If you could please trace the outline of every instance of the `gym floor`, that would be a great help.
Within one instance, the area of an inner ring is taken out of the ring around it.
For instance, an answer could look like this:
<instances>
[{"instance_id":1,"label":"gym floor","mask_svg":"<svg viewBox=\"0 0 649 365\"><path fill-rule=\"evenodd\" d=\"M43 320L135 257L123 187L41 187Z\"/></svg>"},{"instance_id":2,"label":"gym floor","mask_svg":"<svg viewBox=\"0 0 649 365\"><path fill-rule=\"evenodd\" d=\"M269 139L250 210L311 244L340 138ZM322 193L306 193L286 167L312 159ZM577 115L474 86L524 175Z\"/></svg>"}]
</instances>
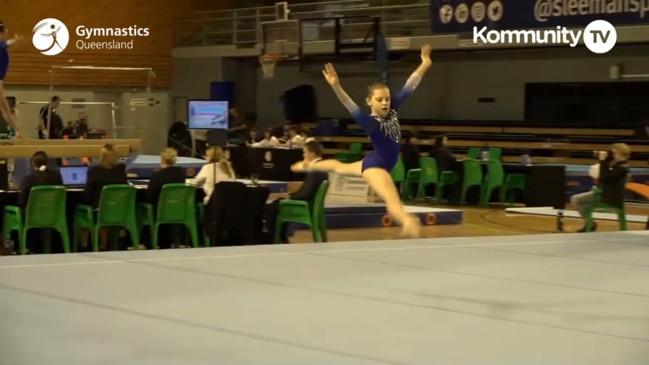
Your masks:
<instances>
[{"instance_id":1,"label":"gym floor","mask_svg":"<svg viewBox=\"0 0 649 365\"><path fill-rule=\"evenodd\" d=\"M20 365L57 364L139 364L195 364L266 365L343 364L546 365L550 364L645 365L649 356L649 230L576 234L541 233L554 231L554 219L539 217L506 217L502 211L467 210L465 225L426 228L432 238L416 240L387 240L399 233L397 228L330 233L334 243L281 245L3 257L0 261L0 350L4 364ZM614 224L602 223L602 231L614 230ZM349 242L353 235L365 241Z\"/></svg>"}]
</instances>

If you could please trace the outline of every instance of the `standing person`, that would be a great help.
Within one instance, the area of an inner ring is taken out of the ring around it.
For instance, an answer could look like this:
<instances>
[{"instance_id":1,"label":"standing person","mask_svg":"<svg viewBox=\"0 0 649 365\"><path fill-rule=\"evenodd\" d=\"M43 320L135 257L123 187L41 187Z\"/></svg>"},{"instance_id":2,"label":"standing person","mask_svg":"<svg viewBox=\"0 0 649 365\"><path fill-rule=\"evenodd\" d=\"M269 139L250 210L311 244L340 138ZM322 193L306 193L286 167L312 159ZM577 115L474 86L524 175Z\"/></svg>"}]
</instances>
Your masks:
<instances>
[{"instance_id":1,"label":"standing person","mask_svg":"<svg viewBox=\"0 0 649 365\"><path fill-rule=\"evenodd\" d=\"M9 56L9 47L22 40L22 36L16 35L11 39L7 39L6 36L7 32L2 21L0 21L0 100L0 110L3 116L9 125L13 130L15 138L22 138L22 134L14 116L11 112L11 108L7 100L7 96L4 87L4 81L9 68L10 57Z\"/></svg>"},{"instance_id":2,"label":"standing person","mask_svg":"<svg viewBox=\"0 0 649 365\"><path fill-rule=\"evenodd\" d=\"M44 105L39 112L39 139L57 139L61 138L61 133L64 127L62 120L55 110L60 105L61 99L57 96L53 96L48 104Z\"/></svg>"},{"instance_id":3,"label":"standing person","mask_svg":"<svg viewBox=\"0 0 649 365\"><path fill-rule=\"evenodd\" d=\"M297 170L316 170L336 173L342 175L361 176L375 192L385 203L388 212L398 224L403 225L403 235L418 238L421 234L421 220L416 216L406 213L397 190L390 173L399 160L401 134L397 111L405 99L413 92L432 63L430 58L431 46L426 45L421 48L421 63L408 79L393 101L388 86L383 83L375 83L369 86L366 102L370 109L370 114L363 113L360 109L342 88L337 74L332 64L327 64L323 71L326 81L330 84L338 98L369 137L374 147L374 151L364 157L361 161L350 163L344 163L333 159L323 160L311 163L307 161L299 162L293 166Z\"/></svg>"}]
</instances>

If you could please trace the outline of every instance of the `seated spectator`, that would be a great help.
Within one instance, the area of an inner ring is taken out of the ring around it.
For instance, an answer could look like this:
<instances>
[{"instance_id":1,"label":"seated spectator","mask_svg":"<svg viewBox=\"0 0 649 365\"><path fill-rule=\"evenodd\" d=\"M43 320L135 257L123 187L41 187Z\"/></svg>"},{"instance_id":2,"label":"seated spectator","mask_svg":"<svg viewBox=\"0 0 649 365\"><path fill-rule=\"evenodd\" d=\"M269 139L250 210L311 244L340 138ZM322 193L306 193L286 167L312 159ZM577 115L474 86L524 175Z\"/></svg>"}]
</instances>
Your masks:
<instances>
[{"instance_id":1,"label":"seated spectator","mask_svg":"<svg viewBox=\"0 0 649 365\"><path fill-rule=\"evenodd\" d=\"M270 128L265 131L264 136L264 137L261 141L253 143L252 146L255 147L274 147L279 145L280 141L274 136L273 135L273 130L274 129Z\"/></svg>"},{"instance_id":2,"label":"seated spectator","mask_svg":"<svg viewBox=\"0 0 649 365\"><path fill-rule=\"evenodd\" d=\"M92 166L88 169L86 186L84 190L85 196L89 204L96 208L99 202L101 193L104 186L114 184L128 184L125 164L119 163L119 157L112 144L107 144L102 147L100 158L98 165Z\"/></svg>"},{"instance_id":3,"label":"seated spectator","mask_svg":"<svg viewBox=\"0 0 649 365\"><path fill-rule=\"evenodd\" d=\"M161 154L161 169L154 171L149 181L147 189L146 198L147 202L155 205L158 201L162 189L165 184L180 183L185 183L186 179L186 173L184 168L175 165L177 158L177 151L172 148L166 148Z\"/></svg>"},{"instance_id":4,"label":"seated spectator","mask_svg":"<svg viewBox=\"0 0 649 365\"><path fill-rule=\"evenodd\" d=\"M72 121L68 121L67 126L63 129L61 133L64 139L66 138L71 139L72 139L76 138L74 124Z\"/></svg>"},{"instance_id":5,"label":"seated spectator","mask_svg":"<svg viewBox=\"0 0 649 365\"><path fill-rule=\"evenodd\" d=\"M299 133L299 128L296 126L290 126L288 129L288 140L286 141L286 145L294 147L302 147L304 144L304 139Z\"/></svg>"},{"instance_id":6,"label":"seated spectator","mask_svg":"<svg viewBox=\"0 0 649 365\"><path fill-rule=\"evenodd\" d=\"M103 188L108 185L121 184L128 184L126 169L124 164L119 163L119 157L112 144L107 144L102 146L99 163L98 165L92 166L88 169L86 185L84 189L84 195L87 202L94 208L98 207ZM100 250L105 250L107 246L108 240L107 230L103 229L100 232ZM82 239L82 248L87 247L88 235L86 234Z\"/></svg>"},{"instance_id":7,"label":"seated spectator","mask_svg":"<svg viewBox=\"0 0 649 365\"><path fill-rule=\"evenodd\" d=\"M612 144L611 151L598 151L599 168L597 172L592 172L598 175L596 182L602 191L601 196L601 202L621 209L624 205L625 190L629 169L626 163L630 156L630 149L628 145L623 143ZM571 202L581 217L585 220L587 216L587 211L593 202L593 191L579 194L571 196ZM586 232L585 226L577 232ZM594 232L597 228L596 222L593 225Z\"/></svg>"},{"instance_id":8,"label":"seated spectator","mask_svg":"<svg viewBox=\"0 0 649 365\"><path fill-rule=\"evenodd\" d=\"M419 160L421 156L418 146L416 145L417 139L417 134L410 132L406 132L405 143L401 147L401 155L405 165L406 171L419 168Z\"/></svg>"},{"instance_id":9,"label":"seated spectator","mask_svg":"<svg viewBox=\"0 0 649 365\"><path fill-rule=\"evenodd\" d=\"M250 129L250 134L248 142L248 144L252 144L257 143L263 140L264 139L263 136L259 135L259 131L258 130L256 127L254 127Z\"/></svg>"},{"instance_id":10,"label":"seated spectator","mask_svg":"<svg viewBox=\"0 0 649 365\"><path fill-rule=\"evenodd\" d=\"M315 139L312 132L310 130L306 129L302 129L300 132L300 134L305 144L310 141L315 141Z\"/></svg>"},{"instance_id":11,"label":"seated spectator","mask_svg":"<svg viewBox=\"0 0 649 365\"><path fill-rule=\"evenodd\" d=\"M212 147L207 150L206 156L207 164L204 165L194 179L194 184L203 188L205 194L204 203L207 204L214 189L214 185L222 181L236 181L236 176L231 164L225 157L224 150L220 147Z\"/></svg>"},{"instance_id":12,"label":"seated spectator","mask_svg":"<svg viewBox=\"0 0 649 365\"><path fill-rule=\"evenodd\" d=\"M270 195L269 200L275 200L271 203L266 205L265 219L266 223L266 227L270 234L271 240L274 235L275 224L279 210L279 200L284 199L290 199L308 201L311 208L318 189L323 181L328 180L328 173L319 171L308 171L300 189L296 192L288 194L284 193L279 194L275 193ZM305 144L303 148L303 153L304 161L309 162L314 162L322 159L323 147L318 141L310 141ZM289 243L285 230L284 225L280 234L280 238L283 243Z\"/></svg>"},{"instance_id":13,"label":"seated spectator","mask_svg":"<svg viewBox=\"0 0 649 365\"><path fill-rule=\"evenodd\" d=\"M48 167L49 157L44 151L39 151L34 153L31 160L32 171L22 179L20 186L20 193L18 202L18 206L25 208L27 204L31 190L34 186L45 185L63 185L62 177L59 171L50 170Z\"/></svg>"},{"instance_id":14,"label":"seated spectator","mask_svg":"<svg viewBox=\"0 0 649 365\"><path fill-rule=\"evenodd\" d=\"M458 172L462 170L462 165L454 155L446 148L448 143L448 138L444 135L435 138L435 143L431 148L429 152L429 157L435 158L437 163L439 172L448 171L454 171Z\"/></svg>"}]
</instances>

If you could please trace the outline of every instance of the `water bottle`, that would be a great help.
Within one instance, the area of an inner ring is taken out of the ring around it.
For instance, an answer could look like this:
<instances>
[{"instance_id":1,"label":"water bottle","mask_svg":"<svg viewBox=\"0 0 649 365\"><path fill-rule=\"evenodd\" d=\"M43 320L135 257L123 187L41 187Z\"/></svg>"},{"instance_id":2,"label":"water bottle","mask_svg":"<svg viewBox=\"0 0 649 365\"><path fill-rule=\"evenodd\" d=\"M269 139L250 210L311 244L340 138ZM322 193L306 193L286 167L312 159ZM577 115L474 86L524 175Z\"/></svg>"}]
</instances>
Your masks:
<instances>
[{"instance_id":1,"label":"water bottle","mask_svg":"<svg viewBox=\"0 0 649 365\"><path fill-rule=\"evenodd\" d=\"M10 139L14 138L15 134L15 132L13 128L9 127L8 126L8 131L7 135L9 139Z\"/></svg>"},{"instance_id":2,"label":"water bottle","mask_svg":"<svg viewBox=\"0 0 649 365\"><path fill-rule=\"evenodd\" d=\"M481 157L483 161L487 161L489 157L489 151L487 150L482 150L481 155Z\"/></svg>"},{"instance_id":3,"label":"water bottle","mask_svg":"<svg viewBox=\"0 0 649 365\"><path fill-rule=\"evenodd\" d=\"M563 211L559 210L557 213L557 231L560 232L564 232L564 224L563 220L564 216Z\"/></svg>"}]
</instances>

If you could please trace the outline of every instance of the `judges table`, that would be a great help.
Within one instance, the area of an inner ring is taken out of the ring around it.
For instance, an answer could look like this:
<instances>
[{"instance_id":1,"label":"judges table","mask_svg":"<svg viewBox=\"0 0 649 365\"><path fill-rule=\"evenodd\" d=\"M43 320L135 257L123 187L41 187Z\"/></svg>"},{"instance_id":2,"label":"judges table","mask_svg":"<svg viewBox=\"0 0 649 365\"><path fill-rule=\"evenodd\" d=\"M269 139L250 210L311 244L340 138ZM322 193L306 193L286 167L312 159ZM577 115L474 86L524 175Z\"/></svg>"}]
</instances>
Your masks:
<instances>
[{"instance_id":1,"label":"judges table","mask_svg":"<svg viewBox=\"0 0 649 365\"><path fill-rule=\"evenodd\" d=\"M74 214L76 206L80 204L86 204L84 193L82 188L67 188L66 213L71 243L73 242L73 228ZM3 226L4 214L4 207L8 205L17 205L19 197L19 191L14 189L10 190L0 190L0 207L3 211L0 215L0 231ZM145 196L147 189L147 184L137 180L132 183L137 189L137 202L143 202L147 200ZM267 186L260 181L258 186L263 186L268 188L272 192L286 191L286 183L267 182ZM52 233L52 252L62 252L62 248L60 238L57 233ZM28 234L28 243L33 242L40 243L34 247L40 248L41 237L38 234L38 230L31 230ZM203 202L205 195L203 189L196 188L196 202ZM238 180L253 190L257 185L253 185L251 181L247 180ZM15 249L18 249L16 232L11 234L15 244ZM144 233L148 237L149 228L145 227L140 233L141 237ZM203 222L198 220L199 227L202 227ZM129 243L131 237L127 235ZM3 237L6 237L3 231Z\"/></svg>"},{"instance_id":2,"label":"judges table","mask_svg":"<svg viewBox=\"0 0 649 365\"><path fill-rule=\"evenodd\" d=\"M525 174L526 178L526 185L524 195L524 202L527 207L552 207L556 209L565 209L566 201L566 190L567 182L565 165L533 165L503 164L505 174L520 173Z\"/></svg>"},{"instance_id":3,"label":"judges table","mask_svg":"<svg viewBox=\"0 0 649 365\"><path fill-rule=\"evenodd\" d=\"M256 174L260 180L279 181L303 181L304 175L300 173L295 173L291 171L291 165L304 159L302 149L274 148L267 148L240 146L228 146L227 150L229 154L229 158L237 175L243 177L249 177Z\"/></svg>"}]
</instances>

